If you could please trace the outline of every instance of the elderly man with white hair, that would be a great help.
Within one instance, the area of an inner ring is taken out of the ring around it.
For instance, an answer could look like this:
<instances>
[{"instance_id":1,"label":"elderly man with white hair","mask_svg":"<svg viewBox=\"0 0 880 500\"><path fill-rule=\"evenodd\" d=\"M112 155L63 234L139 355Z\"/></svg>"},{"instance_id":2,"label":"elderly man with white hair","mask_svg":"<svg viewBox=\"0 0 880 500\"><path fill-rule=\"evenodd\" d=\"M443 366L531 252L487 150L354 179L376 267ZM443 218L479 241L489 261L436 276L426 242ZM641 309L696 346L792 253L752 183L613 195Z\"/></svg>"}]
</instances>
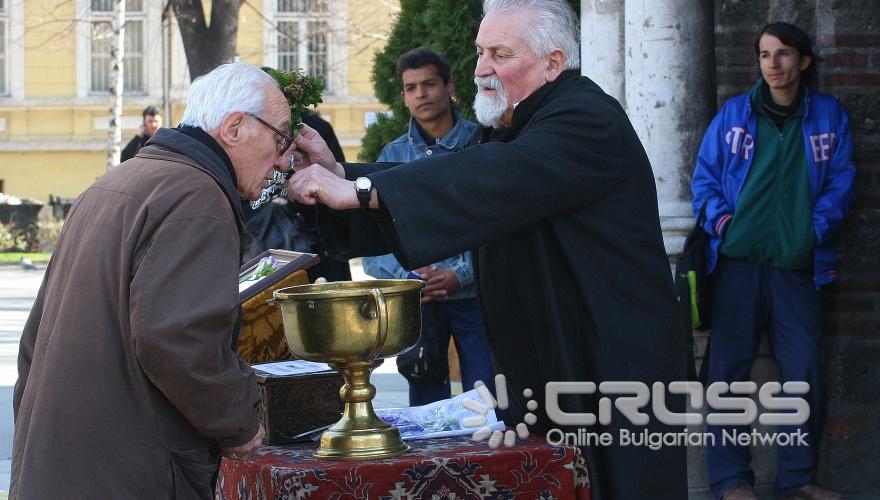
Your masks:
<instances>
[{"instance_id":1,"label":"elderly man with white hair","mask_svg":"<svg viewBox=\"0 0 880 500\"><path fill-rule=\"evenodd\" d=\"M647 400L639 408L650 417L647 426L634 425L616 411L610 421L589 426L587 413L600 416L599 392L613 390L604 384L590 394L589 383L576 386L573 394L545 398L546 383L638 381L648 385L686 379L685 342L677 319L671 272L662 241L654 180L648 158L620 104L580 73L577 17L565 0L491 0L484 2L484 15L476 40L477 118L486 126L475 145L457 153L409 162L405 166L337 164L316 135L307 130L294 143L314 164L291 177L290 192L300 203L320 203L338 211L324 211L327 241L349 248L351 256L393 252L406 269L413 269L472 248L479 294L497 372L506 376L510 407L501 413L506 423L516 425L532 408L523 392L530 388L541 409L531 432L545 433L554 428L612 433L614 445L586 448L594 499L687 498L685 448L620 445L620 431L674 432L684 429L662 425L653 415ZM666 406L672 411L683 411L683 402L666 396ZM567 418L549 409L557 403Z\"/></svg>"},{"instance_id":2,"label":"elderly man with white hair","mask_svg":"<svg viewBox=\"0 0 880 500\"><path fill-rule=\"evenodd\" d=\"M16 422L12 459L11 498L32 499L65 498L212 498L221 455L238 460L257 450L264 434L257 415L258 392L253 371L232 349L240 321L238 286L242 198L257 200L278 167L282 169L289 144L290 116L286 100L270 76L251 64L235 63L220 67L192 82L180 127L159 130L134 158L107 173L82 193L72 208L22 335L13 405Z\"/></svg>"}]
</instances>

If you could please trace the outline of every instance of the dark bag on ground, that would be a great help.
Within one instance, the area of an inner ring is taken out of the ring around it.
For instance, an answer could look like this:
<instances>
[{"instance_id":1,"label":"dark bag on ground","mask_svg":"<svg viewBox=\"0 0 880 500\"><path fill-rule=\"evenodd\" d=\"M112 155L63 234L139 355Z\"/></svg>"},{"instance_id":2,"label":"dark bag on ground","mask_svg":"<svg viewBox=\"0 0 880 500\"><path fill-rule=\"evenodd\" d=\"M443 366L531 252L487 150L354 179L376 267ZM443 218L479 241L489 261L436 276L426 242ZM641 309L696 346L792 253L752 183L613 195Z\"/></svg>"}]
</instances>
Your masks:
<instances>
[{"instance_id":1,"label":"dark bag on ground","mask_svg":"<svg viewBox=\"0 0 880 500\"><path fill-rule=\"evenodd\" d=\"M411 382L419 383L436 382L446 382L448 378L449 367L448 362L448 339L445 346L441 340L449 338L445 335L441 335L440 328L445 328L445 323L441 321L439 304L422 304L422 328L419 341L413 348L396 357L398 372Z\"/></svg>"},{"instance_id":2,"label":"dark bag on ground","mask_svg":"<svg viewBox=\"0 0 880 500\"><path fill-rule=\"evenodd\" d=\"M675 269L675 286L681 313L683 326L687 341L688 349L688 375L690 380L697 380L695 365L693 330L709 330L711 322L711 298L712 290L711 275L707 272L710 237L702 227L705 217L706 204L704 204L693 229L686 239L682 254L676 262ZM707 359L704 359L703 365L705 369Z\"/></svg>"}]
</instances>

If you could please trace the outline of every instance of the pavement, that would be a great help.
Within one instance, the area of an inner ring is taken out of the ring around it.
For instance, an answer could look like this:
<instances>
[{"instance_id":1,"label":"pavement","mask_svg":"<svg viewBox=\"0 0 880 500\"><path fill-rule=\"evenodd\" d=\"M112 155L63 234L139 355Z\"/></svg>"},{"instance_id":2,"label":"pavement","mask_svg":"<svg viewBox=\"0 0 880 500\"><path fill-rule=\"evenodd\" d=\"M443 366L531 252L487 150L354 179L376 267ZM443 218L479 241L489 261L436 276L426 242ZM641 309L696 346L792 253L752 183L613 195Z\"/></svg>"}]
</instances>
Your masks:
<instances>
[{"instance_id":1,"label":"pavement","mask_svg":"<svg viewBox=\"0 0 880 500\"><path fill-rule=\"evenodd\" d=\"M43 270L26 271L16 266L0 266L0 491L8 491L10 475L11 453L14 429L12 410L12 394L17 375L17 360L20 337L29 312L35 300L44 272Z\"/></svg>"},{"instance_id":2,"label":"pavement","mask_svg":"<svg viewBox=\"0 0 880 500\"><path fill-rule=\"evenodd\" d=\"M38 266L37 270L24 271L18 265L0 266L0 500L4 499L9 487L12 443L14 432L12 408L12 392L17 376L17 360L20 337L29 312L34 302L45 271L45 264ZM395 359L391 358L373 372L371 380L378 390L373 404L377 408L408 407L408 387L406 379L397 373ZM353 279L371 279L363 273L359 258L351 261Z\"/></svg>"}]
</instances>

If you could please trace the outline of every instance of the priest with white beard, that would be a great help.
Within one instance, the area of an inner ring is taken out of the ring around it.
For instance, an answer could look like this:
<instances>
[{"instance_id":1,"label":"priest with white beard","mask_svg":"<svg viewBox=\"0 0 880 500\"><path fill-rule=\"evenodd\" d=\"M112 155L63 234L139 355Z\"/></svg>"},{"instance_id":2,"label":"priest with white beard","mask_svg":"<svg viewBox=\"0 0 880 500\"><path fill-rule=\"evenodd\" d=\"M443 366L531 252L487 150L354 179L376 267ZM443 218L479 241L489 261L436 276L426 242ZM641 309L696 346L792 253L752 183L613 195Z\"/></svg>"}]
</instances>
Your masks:
<instances>
[{"instance_id":1,"label":"priest with white beard","mask_svg":"<svg viewBox=\"0 0 880 500\"><path fill-rule=\"evenodd\" d=\"M298 203L326 205L319 224L329 245L348 250L350 257L393 253L405 268L413 269L472 249L479 297L497 373L506 376L510 407L499 415L511 426L523 421L530 398L539 402L538 419L530 432L542 434L557 428L569 433L586 426L588 432L676 432L682 429L661 424L648 407L640 409L650 417L647 426L635 425L616 412L609 424L584 425L557 421L545 414L547 382L583 382L638 381L648 385L686 379L685 343L678 321L669 263L663 245L654 179L648 158L621 105L580 72L577 18L565 0L487 0L476 43L478 58L475 74L478 91L474 110L484 127L463 152L413 161L398 169L389 164L337 164L318 136L307 129L294 142L312 164L292 177L288 189ZM626 447L614 446L585 448L594 499L687 498L685 448ZM599 393L558 397L559 407L568 414L598 413ZM673 412L684 411L683 401L666 396L666 406ZM526 389L533 390L532 398L523 397Z\"/></svg>"}]
</instances>

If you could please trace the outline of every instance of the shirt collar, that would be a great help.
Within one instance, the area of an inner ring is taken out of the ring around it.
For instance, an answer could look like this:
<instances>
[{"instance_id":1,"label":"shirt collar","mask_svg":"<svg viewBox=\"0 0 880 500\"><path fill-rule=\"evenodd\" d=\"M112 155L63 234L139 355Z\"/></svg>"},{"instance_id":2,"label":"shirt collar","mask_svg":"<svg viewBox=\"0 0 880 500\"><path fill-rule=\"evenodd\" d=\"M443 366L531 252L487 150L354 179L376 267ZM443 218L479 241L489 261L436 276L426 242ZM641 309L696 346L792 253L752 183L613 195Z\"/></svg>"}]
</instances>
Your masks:
<instances>
[{"instance_id":1,"label":"shirt collar","mask_svg":"<svg viewBox=\"0 0 880 500\"><path fill-rule=\"evenodd\" d=\"M452 107L454 126L442 137L437 139L435 143L429 145L439 145L446 149L452 150L457 148L460 141L461 132L464 126L462 117L455 107ZM412 146L428 147L423 130L414 118L410 117L408 137Z\"/></svg>"}]
</instances>

